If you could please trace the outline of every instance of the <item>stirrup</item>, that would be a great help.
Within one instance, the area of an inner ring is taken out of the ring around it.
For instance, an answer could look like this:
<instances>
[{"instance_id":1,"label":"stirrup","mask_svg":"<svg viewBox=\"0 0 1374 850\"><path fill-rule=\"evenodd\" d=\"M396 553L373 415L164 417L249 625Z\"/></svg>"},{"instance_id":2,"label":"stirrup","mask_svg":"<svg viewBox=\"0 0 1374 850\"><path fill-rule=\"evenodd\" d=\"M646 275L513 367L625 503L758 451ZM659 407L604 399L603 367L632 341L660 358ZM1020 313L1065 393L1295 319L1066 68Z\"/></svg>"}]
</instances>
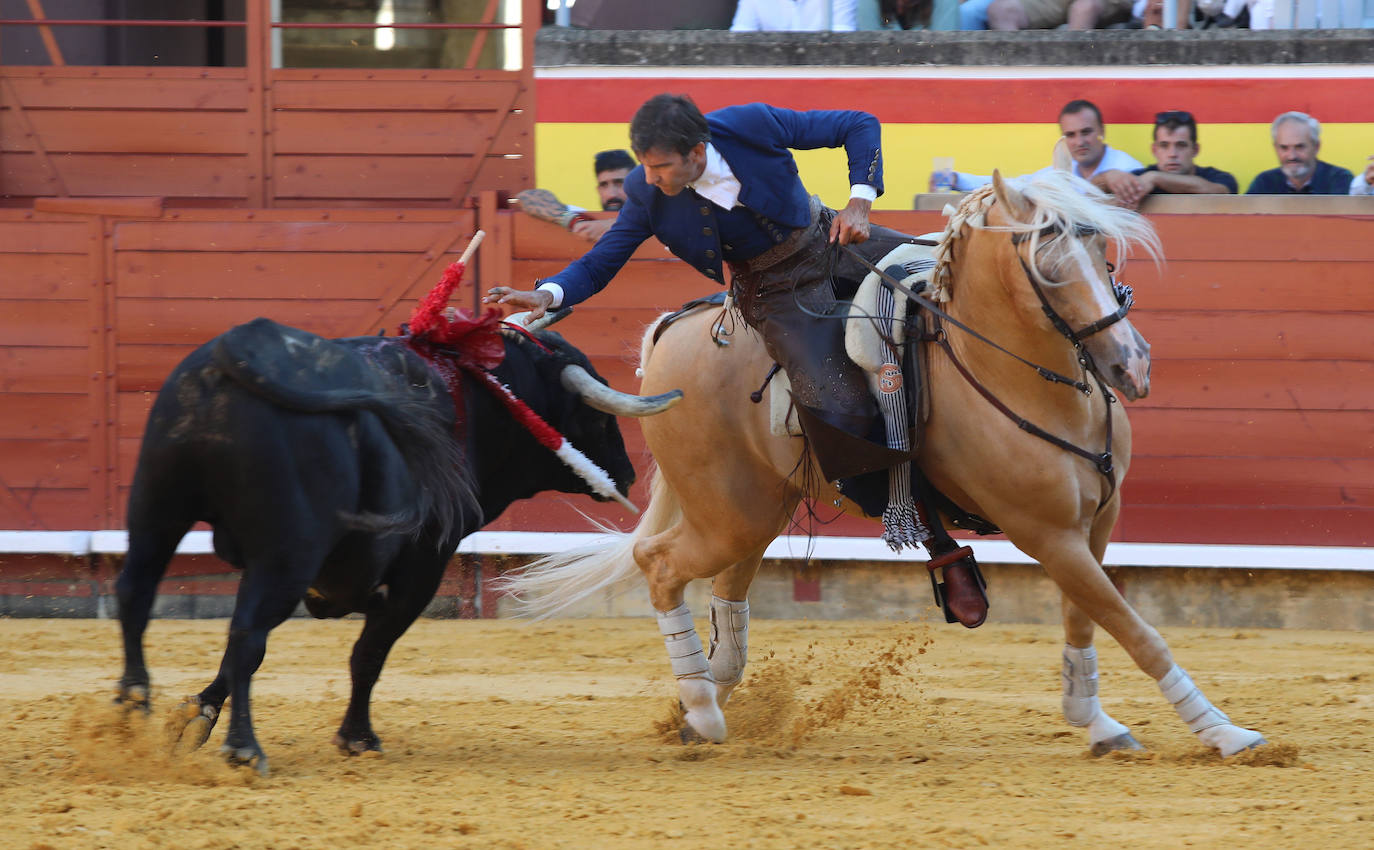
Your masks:
<instances>
[{"instance_id":1,"label":"stirrup","mask_svg":"<svg viewBox=\"0 0 1374 850\"><path fill-rule=\"evenodd\" d=\"M986 582L976 561L971 547L963 546L933 557L927 564L933 592L936 604L944 611L947 623L959 622L969 628L973 628L981 624L986 617L989 602L986 592ZM975 588L981 598L982 616L975 622L971 624L956 616L949 603L948 582L937 579L936 570L940 571L943 578L945 569L953 566L967 566L976 582Z\"/></svg>"}]
</instances>

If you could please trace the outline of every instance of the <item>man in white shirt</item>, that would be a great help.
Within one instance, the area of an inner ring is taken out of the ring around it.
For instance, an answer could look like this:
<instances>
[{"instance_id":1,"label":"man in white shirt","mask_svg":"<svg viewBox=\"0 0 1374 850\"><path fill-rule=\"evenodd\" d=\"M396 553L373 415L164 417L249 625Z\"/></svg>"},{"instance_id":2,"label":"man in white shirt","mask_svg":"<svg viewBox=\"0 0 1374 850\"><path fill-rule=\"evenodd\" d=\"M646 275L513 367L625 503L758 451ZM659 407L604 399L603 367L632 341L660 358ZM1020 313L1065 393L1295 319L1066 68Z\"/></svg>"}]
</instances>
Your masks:
<instances>
[{"instance_id":1,"label":"man in white shirt","mask_svg":"<svg viewBox=\"0 0 1374 850\"><path fill-rule=\"evenodd\" d=\"M1364 172L1355 174L1352 180L1349 191L1349 195L1374 195L1374 156L1370 156Z\"/></svg>"},{"instance_id":2,"label":"man in white shirt","mask_svg":"<svg viewBox=\"0 0 1374 850\"><path fill-rule=\"evenodd\" d=\"M857 0L740 0L730 29L735 32L748 31L855 31L857 27Z\"/></svg>"},{"instance_id":3,"label":"man in white shirt","mask_svg":"<svg viewBox=\"0 0 1374 850\"><path fill-rule=\"evenodd\" d=\"M1090 101L1078 99L1071 101L1063 107L1058 118L1064 147L1071 159L1069 169L1075 176L1091 181L1098 174L1106 184L1105 190L1124 198L1137 194L1142 198L1147 190L1143 183L1129 172L1145 167L1140 162L1125 152L1112 148L1105 143L1105 132L1101 111ZM953 189L960 191L971 191L991 182L990 176L954 172ZM1041 171L1048 171L1056 167L1051 165ZM1131 204L1140 202L1137 196ZM932 174L932 188L935 178Z\"/></svg>"}]
</instances>

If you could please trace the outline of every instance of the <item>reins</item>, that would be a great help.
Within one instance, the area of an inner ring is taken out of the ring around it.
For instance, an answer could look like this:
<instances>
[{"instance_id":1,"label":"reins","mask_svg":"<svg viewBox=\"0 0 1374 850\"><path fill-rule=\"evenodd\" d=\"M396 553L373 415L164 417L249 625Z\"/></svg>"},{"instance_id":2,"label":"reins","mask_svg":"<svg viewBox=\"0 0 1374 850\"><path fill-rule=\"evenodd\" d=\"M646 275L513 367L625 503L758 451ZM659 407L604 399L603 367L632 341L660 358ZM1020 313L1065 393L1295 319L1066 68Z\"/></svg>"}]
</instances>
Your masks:
<instances>
[{"instance_id":1,"label":"reins","mask_svg":"<svg viewBox=\"0 0 1374 850\"><path fill-rule=\"evenodd\" d=\"M1072 387L1087 396L1091 396L1093 387L1085 381L1072 378L1035 363L1011 351L948 314L934 302L912 290L847 246L842 246L862 265L879 276L884 283L931 313L933 320L933 332L928 338L940 347L967 383L1020 429L1063 450L1088 460L1108 481L1110 488L1099 504L1098 511L1112 498L1117 486L1112 454L1113 425L1111 407L1117 400L1107 388L1090 354L1082 345L1082 340L1123 319L1133 304L1133 293L1129 286L1117 284L1111 276L1113 269L1109 269L1109 278L1119 306L1117 311L1077 331L1073 330L1049 303L1032 271L1018 252L1018 259L1050 322L1074 347L1077 360L1084 371L1091 374L1105 400L1105 447L1100 453L1083 448L1049 432L1018 414L975 377L953 350L943 324L947 322L987 345L1034 369L1044 380ZM1013 244L1020 244L1029 234L1013 234ZM1053 226L1044 231L1058 232Z\"/></svg>"}]
</instances>

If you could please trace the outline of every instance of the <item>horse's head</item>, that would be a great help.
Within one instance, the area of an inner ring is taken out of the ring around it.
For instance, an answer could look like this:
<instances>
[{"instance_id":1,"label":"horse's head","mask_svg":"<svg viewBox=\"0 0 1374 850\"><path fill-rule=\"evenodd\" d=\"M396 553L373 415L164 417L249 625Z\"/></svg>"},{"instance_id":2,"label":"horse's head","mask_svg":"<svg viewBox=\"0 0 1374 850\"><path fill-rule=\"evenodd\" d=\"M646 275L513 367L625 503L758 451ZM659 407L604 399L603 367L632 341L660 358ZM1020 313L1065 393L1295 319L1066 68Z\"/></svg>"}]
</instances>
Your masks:
<instances>
[{"instance_id":1,"label":"horse's head","mask_svg":"<svg viewBox=\"0 0 1374 850\"><path fill-rule=\"evenodd\" d=\"M986 229L1011 232L1007 261L1011 276L1025 281L1029 286L1016 286L1014 295L1027 311L1088 352L1097 375L1131 401L1144 397L1149 393L1150 347L1125 316L1131 301L1129 288L1116 284L1107 258L1109 244L1120 259L1136 244L1156 259L1160 253L1158 240L1149 222L1134 212L1107 203L1105 195L1085 182L1057 172L1037 176L1018 189L994 173L991 191L996 202L986 209Z\"/></svg>"}]
</instances>

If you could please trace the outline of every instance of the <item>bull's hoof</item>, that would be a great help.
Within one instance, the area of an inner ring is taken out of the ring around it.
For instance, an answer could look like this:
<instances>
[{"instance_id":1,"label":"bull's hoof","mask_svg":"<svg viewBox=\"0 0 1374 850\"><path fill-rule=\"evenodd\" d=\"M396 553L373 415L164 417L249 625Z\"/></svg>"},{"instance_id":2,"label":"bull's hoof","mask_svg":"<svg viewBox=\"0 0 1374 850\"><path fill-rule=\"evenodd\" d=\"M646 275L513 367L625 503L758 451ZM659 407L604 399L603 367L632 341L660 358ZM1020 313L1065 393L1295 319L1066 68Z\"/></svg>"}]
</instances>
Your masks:
<instances>
[{"instance_id":1,"label":"bull's hoof","mask_svg":"<svg viewBox=\"0 0 1374 850\"><path fill-rule=\"evenodd\" d=\"M213 721L202 715L197 715L187 722L182 728L172 747L173 753L177 755L182 755L198 749L207 741L214 727Z\"/></svg>"},{"instance_id":2,"label":"bull's hoof","mask_svg":"<svg viewBox=\"0 0 1374 850\"><path fill-rule=\"evenodd\" d=\"M355 756L373 753L380 755L384 752L379 739L374 735L361 739L348 739L337 733L333 739L333 743L344 755Z\"/></svg>"},{"instance_id":3,"label":"bull's hoof","mask_svg":"<svg viewBox=\"0 0 1374 850\"><path fill-rule=\"evenodd\" d=\"M221 746L221 752L229 765L233 767L248 766L253 767L260 776L266 777L269 773L268 766L268 759L259 747L253 746L234 747L228 744Z\"/></svg>"},{"instance_id":4,"label":"bull's hoof","mask_svg":"<svg viewBox=\"0 0 1374 850\"><path fill-rule=\"evenodd\" d=\"M116 705L120 705L127 711L140 711L146 714L151 711L150 691L148 685L122 685L113 701Z\"/></svg>"},{"instance_id":5,"label":"bull's hoof","mask_svg":"<svg viewBox=\"0 0 1374 850\"><path fill-rule=\"evenodd\" d=\"M173 737L172 750L174 754L181 755L196 750L207 741L216 723L220 710L214 705L202 704L197 697L190 697L177 708L169 727Z\"/></svg>"},{"instance_id":6,"label":"bull's hoof","mask_svg":"<svg viewBox=\"0 0 1374 850\"><path fill-rule=\"evenodd\" d=\"M1117 736L1093 743L1090 748L1092 756L1101 756L1114 751L1121 751L1144 750L1144 748L1128 731Z\"/></svg>"}]
</instances>

